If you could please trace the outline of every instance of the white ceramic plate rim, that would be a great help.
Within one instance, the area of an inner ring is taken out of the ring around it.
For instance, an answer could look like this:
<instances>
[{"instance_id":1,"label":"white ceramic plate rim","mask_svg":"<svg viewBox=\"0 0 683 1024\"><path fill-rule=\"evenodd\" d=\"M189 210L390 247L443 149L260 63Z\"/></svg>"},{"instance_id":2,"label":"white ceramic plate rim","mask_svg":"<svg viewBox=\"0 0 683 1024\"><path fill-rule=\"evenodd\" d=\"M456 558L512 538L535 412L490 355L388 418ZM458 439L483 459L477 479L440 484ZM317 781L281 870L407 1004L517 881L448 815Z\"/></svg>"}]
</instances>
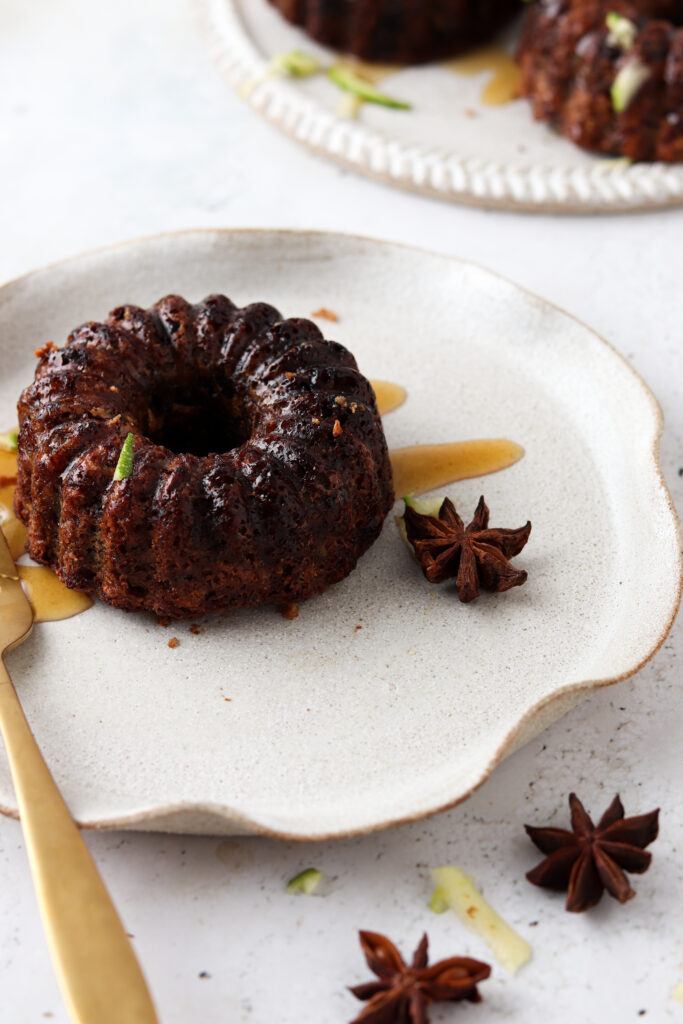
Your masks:
<instances>
[{"instance_id":1,"label":"white ceramic plate rim","mask_svg":"<svg viewBox=\"0 0 683 1024\"><path fill-rule=\"evenodd\" d=\"M210 833L213 825L217 834L224 834L226 821L230 822L230 834L257 834L286 840L315 841L365 834L428 816L461 803L486 781L500 762L553 720L580 702L582 697L595 689L620 682L634 675L652 658L664 641L674 621L681 599L683 564L680 524L658 460L663 421L659 404L647 386L627 361L611 344L570 314L487 269L478 268L545 307L557 311L586 330L598 345L606 347L630 373L646 401L651 414L650 467L677 536L677 561L674 567L677 583L668 613L656 627L657 638L633 664L617 674L581 680L562 686L533 705L515 725L511 727L472 785L452 798L361 827L346 830L303 833L275 829L225 804L198 800L170 802L136 812L100 817L80 822L82 827L97 829L127 828L166 831L194 831ZM88 258L128 248L134 249L142 243L171 237L179 239L203 234L216 235L227 240L255 234L285 239L296 235L298 240L340 238L432 256L438 255L426 250L349 234L337 235L325 232L255 229L227 229L201 228L148 236L80 254L22 275L0 287L0 302L11 299L12 290L21 288L28 279ZM469 262L440 254L438 258L468 266L477 266ZM0 813L17 818L16 808L0 805Z\"/></svg>"},{"instance_id":2,"label":"white ceramic plate rim","mask_svg":"<svg viewBox=\"0 0 683 1024\"><path fill-rule=\"evenodd\" d=\"M683 167L658 163L627 165L596 159L594 163L570 165L494 161L437 147L410 147L360 123L343 119L297 89L296 84L280 78L270 78L252 89L247 86L263 79L268 66L245 31L234 0L195 0L212 57L231 85L268 121L304 146L364 174L402 188L470 205L541 212L614 212L673 206L683 202Z\"/></svg>"}]
</instances>

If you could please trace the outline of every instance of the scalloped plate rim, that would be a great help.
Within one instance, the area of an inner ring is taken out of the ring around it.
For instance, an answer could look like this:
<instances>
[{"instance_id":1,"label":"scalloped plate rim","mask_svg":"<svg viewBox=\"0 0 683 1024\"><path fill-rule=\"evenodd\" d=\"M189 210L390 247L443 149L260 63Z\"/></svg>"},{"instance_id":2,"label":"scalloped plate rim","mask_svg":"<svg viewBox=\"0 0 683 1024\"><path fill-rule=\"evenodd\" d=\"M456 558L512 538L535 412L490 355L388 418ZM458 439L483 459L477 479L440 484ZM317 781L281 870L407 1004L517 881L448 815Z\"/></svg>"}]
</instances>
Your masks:
<instances>
[{"instance_id":1,"label":"scalloped plate rim","mask_svg":"<svg viewBox=\"0 0 683 1024\"><path fill-rule=\"evenodd\" d=\"M372 178L409 191L474 206L541 213L618 213L670 208L683 204L683 165L651 163L609 167L597 158L593 166L568 166L486 161L482 169L480 158L434 148L408 146L363 125L345 120L307 95L302 95L290 81L271 78L249 92L246 101L284 134L314 152ZM192 0L212 58L233 88L240 93L246 83L262 77L268 67L241 28L235 0ZM400 164L400 171L377 170L374 161L385 167ZM296 130L305 118L308 122L305 133ZM521 199L517 194L521 184L529 194ZM467 183L460 188L452 175ZM534 196L533 192L540 187L542 194ZM450 177L450 186L441 183Z\"/></svg>"},{"instance_id":2,"label":"scalloped plate rim","mask_svg":"<svg viewBox=\"0 0 683 1024\"><path fill-rule=\"evenodd\" d=\"M196 834L235 835L244 834L304 843L341 839L372 833L425 818L456 806L469 798L490 776L504 758L526 743L546 727L534 728L535 719L558 703L566 705L559 715L566 714L568 697L572 706L593 690L620 683L638 673L652 658L664 643L678 612L683 591L683 536L674 504L659 461L660 444L664 426L663 416L656 397L626 358L608 341L574 315L507 278L475 262L407 244L386 241L353 233L275 228L223 228L201 227L154 233L79 253L24 273L0 285L0 304L28 280L90 259L164 239L214 235L223 238L246 236L291 236L321 240L338 238L384 248L401 250L475 268L495 280L499 280L544 307L554 310L583 328L602 346L606 347L630 373L647 403L652 417L652 430L650 450L651 464L677 535L677 590L666 621L660 625L657 639L636 663L616 675L567 683L529 708L518 722L511 726L474 783L464 791L445 801L356 828L306 833L275 828L240 808L213 801L171 801L165 804L142 806L135 810L79 820L79 827L95 830L123 829L179 833L196 831L182 827L183 819L191 818L230 825L230 832L201 828ZM18 819L17 808L0 803L0 815Z\"/></svg>"}]
</instances>

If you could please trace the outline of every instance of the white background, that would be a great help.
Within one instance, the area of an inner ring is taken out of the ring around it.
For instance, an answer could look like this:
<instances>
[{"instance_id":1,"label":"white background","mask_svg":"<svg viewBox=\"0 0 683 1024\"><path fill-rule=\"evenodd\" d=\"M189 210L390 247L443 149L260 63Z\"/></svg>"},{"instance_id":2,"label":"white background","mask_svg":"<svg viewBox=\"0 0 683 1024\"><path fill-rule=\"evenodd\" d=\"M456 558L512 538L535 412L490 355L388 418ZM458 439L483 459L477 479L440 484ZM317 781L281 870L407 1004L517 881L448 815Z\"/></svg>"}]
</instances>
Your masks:
<instances>
[{"instance_id":1,"label":"white background","mask_svg":"<svg viewBox=\"0 0 683 1024\"><path fill-rule=\"evenodd\" d=\"M492 903L534 946L534 960L513 980L495 964L492 979L482 985L483 1004L436 1007L432 1020L544 1022L683 1021L683 1009L669 994L683 976L683 859L681 629L676 627L660 652L635 679L596 694L511 759L462 808L380 835L310 847L247 839L230 840L117 833L87 836L143 963L164 1024L295 1024L344 1024L361 1008L344 988L369 978L355 939L359 926L389 933L407 955L428 928L435 957L465 954L488 960L486 947L450 914L436 917L427 910L429 866L456 862L472 873ZM666 415L663 466L680 510L683 493L682 249L683 210L608 217L554 217L471 210L395 192L321 162L275 133L231 93L208 59L190 0L119 0L104 7L79 0L0 0L0 281L69 255L144 234L198 226L279 226L351 231L418 245L479 262L567 309L609 339L633 364L658 396ZM623 908L608 898L590 915L566 915L562 898L527 885L523 874L539 860L523 832L523 822L567 824L566 793L575 788L597 815L619 790L629 814L663 807L651 872L633 881L639 896ZM67 1022L44 944L18 824L0 821L0 1023ZM326 872L322 896L288 897L284 883L309 864Z\"/></svg>"}]
</instances>

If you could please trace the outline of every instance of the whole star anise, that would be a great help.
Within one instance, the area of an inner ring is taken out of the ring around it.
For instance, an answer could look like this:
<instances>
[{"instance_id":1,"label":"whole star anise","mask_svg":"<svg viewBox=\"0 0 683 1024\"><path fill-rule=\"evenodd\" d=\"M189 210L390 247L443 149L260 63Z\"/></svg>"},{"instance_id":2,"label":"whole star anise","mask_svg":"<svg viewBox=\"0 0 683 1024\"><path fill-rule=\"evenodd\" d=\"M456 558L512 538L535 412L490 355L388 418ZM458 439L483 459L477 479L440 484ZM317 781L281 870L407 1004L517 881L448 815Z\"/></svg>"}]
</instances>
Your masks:
<instances>
[{"instance_id":1,"label":"whole star anise","mask_svg":"<svg viewBox=\"0 0 683 1024\"><path fill-rule=\"evenodd\" d=\"M351 1024L428 1024L427 1008L431 1003L464 999L474 1002L481 1000L476 985L490 976L490 965L469 958L459 957L442 960L428 967L428 939L425 933L416 949L410 966L406 965L398 950L386 936L362 930L359 934L362 949L369 967L380 980L349 988L358 999L368 1002Z\"/></svg>"},{"instance_id":2,"label":"whole star anise","mask_svg":"<svg viewBox=\"0 0 683 1024\"><path fill-rule=\"evenodd\" d=\"M566 910L576 912L585 911L599 902L605 889L622 904L635 895L624 872L644 873L650 865L652 855L643 849L657 838L659 809L637 817L625 818L622 804L617 794L596 827L577 796L573 792L569 797L572 831L551 827L541 828L525 825L526 830L535 845L548 856L525 877L534 884L557 890L568 890Z\"/></svg>"},{"instance_id":3,"label":"whole star anise","mask_svg":"<svg viewBox=\"0 0 683 1024\"><path fill-rule=\"evenodd\" d=\"M407 537L429 582L438 583L454 577L460 602L468 603L478 597L480 586L489 591L501 592L523 584L527 579L527 573L512 566L508 559L520 553L527 542L531 529L531 522L518 529L488 529L489 511L482 495L470 524L466 528L449 497L444 499L437 517L420 514L407 503L404 518Z\"/></svg>"}]
</instances>

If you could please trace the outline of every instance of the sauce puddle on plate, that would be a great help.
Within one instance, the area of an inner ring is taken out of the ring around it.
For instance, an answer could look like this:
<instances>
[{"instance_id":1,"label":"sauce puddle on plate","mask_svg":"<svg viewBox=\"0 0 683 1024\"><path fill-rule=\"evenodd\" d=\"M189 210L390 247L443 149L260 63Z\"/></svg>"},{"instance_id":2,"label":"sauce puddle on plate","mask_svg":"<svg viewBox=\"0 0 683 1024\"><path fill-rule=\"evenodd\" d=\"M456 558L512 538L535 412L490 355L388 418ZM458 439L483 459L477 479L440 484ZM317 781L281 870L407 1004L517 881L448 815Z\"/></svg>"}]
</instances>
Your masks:
<instances>
[{"instance_id":1,"label":"sauce puddle on plate","mask_svg":"<svg viewBox=\"0 0 683 1024\"><path fill-rule=\"evenodd\" d=\"M482 439L431 445L418 445L394 450L390 452L395 494L399 498L410 493L419 494L462 480L499 471L513 465L524 456L524 448L508 439ZM401 406L407 398L407 391L401 386L387 381L371 380L380 414L385 415Z\"/></svg>"},{"instance_id":2,"label":"sauce puddle on plate","mask_svg":"<svg viewBox=\"0 0 683 1024\"><path fill-rule=\"evenodd\" d=\"M79 591L67 588L50 568L39 566L26 566L18 565L17 571L33 610L35 622L43 622L63 620L79 614L92 606L93 600L87 595Z\"/></svg>"},{"instance_id":3,"label":"sauce puddle on plate","mask_svg":"<svg viewBox=\"0 0 683 1024\"><path fill-rule=\"evenodd\" d=\"M421 494L460 480L496 472L515 464L524 454L524 449L514 442L503 439L483 439L440 444L411 446L390 451L395 494L399 498L410 493ZM19 565L17 570L33 609L36 622L55 621L75 616L93 605L92 599L82 592L67 588L50 568ZM17 458L15 453L0 450L0 526L15 560L25 553L26 529L14 514L13 501L16 480ZM385 415L402 406L407 397L406 389L394 383L376 380L372 382L380 414Z\"/></svg>"},{"instance_id":4,"label":"sauce puddle on plate","mask_svg":"<svg viewBox=\"0 0 683 1024\"><path fill-rule=\"evenodd\" d=\"M514 464L524 456L524 449L514 442L504 439L483 439L432 445L418 445L394 450L390 452L395 494L399 498L411 493L421 494L461 480L497 472Z\"/></svg>"},{"instance_id":5,"label":"sauce puddle on plate","mask_svg":"<svg viewBox=\"0 0 683 1024\"><path fill-rule=\"evenodd\" d=\"M51 569L39 566L18 566L17 571L33 609L35 622L57 621L74 616L92 606L92 599L79 591L68 589ZM14 561L24 554L27 532L25 526L15 517L13 504L17 467L17 453L0 451L0 525Z\"/></svg>"},{"instance_id":6,"label":"sauce puddle on plate","mask_svg":"<svg viewBox=\"0 0 683 1024\"><path fill-rule=\"evenodd\" d=\"M391 412L403 405L407 397L407 393L406 389L399 385L390 382L377 380L371 380L370 382L374 390L379 413L382 416Z\"/></svg>"},{"instance_id":7,"label":"sauce puddle on plate","mask_svg":"<svg viewBox=\"0 0 683 1024\"><path fill-rule=\"evenodd\" d=\"M486 47L470 54L447 61L441 65L449 71L468 76L472 76L485 72L490 72L490 77L484 87L481 96L481 102L488 106L504 105L518 98L521 93L521 71L519 66L511 55L499 47Z\"/></svg>"}]
</instances>

